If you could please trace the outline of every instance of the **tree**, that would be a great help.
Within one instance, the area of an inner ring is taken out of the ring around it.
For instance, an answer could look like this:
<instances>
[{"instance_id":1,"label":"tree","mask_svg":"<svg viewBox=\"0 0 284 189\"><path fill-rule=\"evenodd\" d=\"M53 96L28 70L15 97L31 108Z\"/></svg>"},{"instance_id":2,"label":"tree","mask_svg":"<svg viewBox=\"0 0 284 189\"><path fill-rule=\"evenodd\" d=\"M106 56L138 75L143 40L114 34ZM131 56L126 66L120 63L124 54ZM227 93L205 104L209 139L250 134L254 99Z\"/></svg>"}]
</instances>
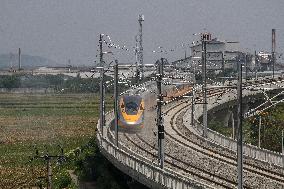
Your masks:
<instances>
[{"instance_id":1,"label":"tree","mask_svg":"<svg viewBox=\"0 0 284 189\"><path fill-rule=\"evenodd\" d=\"M2 83L3 88L12 89L12 88L16 88L20 87L20 78L16 76L5 76L1 79L3 79L1 85Z\"/></svg>"}]
</instances>

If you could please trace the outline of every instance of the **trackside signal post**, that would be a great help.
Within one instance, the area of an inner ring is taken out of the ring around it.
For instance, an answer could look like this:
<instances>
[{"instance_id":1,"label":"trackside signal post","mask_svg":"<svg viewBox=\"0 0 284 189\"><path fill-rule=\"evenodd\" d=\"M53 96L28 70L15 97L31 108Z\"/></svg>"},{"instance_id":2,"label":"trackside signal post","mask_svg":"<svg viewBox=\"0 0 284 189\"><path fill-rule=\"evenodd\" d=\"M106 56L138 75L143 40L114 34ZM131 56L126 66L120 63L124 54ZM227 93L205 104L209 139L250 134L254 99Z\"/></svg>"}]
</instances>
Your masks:
<instances>
[{"instance_id":1,"label":"trackside signal post","mask_svg":"<svg viewBox=\"0 0 284 189\"><path fill-rule=\"evenodd\" d=\"M157 118L158 136L158 157L160 168L164 169L164 127L163 123L162 110L163 96L161 87L162 87L163 70L164 58L161 58L161 61L158 60L157 63L158 63L157 68Z\"/></svg>"}]
</instances>

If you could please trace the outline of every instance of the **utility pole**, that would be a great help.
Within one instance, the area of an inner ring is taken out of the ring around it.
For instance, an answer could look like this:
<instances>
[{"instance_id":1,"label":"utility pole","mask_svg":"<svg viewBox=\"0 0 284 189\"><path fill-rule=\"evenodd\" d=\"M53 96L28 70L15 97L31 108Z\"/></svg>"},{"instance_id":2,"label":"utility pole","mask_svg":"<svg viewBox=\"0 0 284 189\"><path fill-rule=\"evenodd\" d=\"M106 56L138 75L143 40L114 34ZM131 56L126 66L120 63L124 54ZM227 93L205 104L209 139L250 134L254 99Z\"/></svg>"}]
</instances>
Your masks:
<instances>
[{"instance_id":1,"label":"utility pole","mask_svg":"<svg viewBox=\"0 0 284 189\"><path fill-rule=\"evenodd\" d=\"M257 79L257 72L259 68L258 59L256 51L255 52L255 79Z\"/></svg>"},{"instance_id":2,"label":"utility pole","mask_svg":"<svg viewBox=\"0 0 284 189\"><path fill-rule=\"evenodd\" d=\"M192 61L193 72L193 76L192 83L193 81L192 94L192 99L191 106L192 104L191 119L191 126L193 127L195 126L194 121L195 104L195 86L196 82L195 73L195 63L194 65Z\"/></svg>"},{"instance_id":3,"label":"utility pole","mask_svg":"<svg viewBox=\"0 0 284 189\"><path fill-rule=\"evenodd\" d=\"M21 48L19 48L18 55L18 69L20 72L21 68Z\"/></svg>"},{"instance_id":4,"label":"utility pole","mask_svg":"<svg viewBox=\"0 0 284 189\"><path fill-rule=\"evenodd\" d=\"M102 137L103 135L103 128L105 125L105 95L104 78L104 67L101 67L100 74L100 129L102 133Z\"/></svg>"},{"instance_id":5,"label":"utility pole","mask_svg":"<svg viewBox=\"0 0 284 189\"><path fill-rule=\"evenodd\" d=\"M136 73L135 77L136 79L136 83L138 84L140 77L140 73L138 61L139 61L138 58L138 54L139 50L138 45L138 37L136 34L135 39L136 44L135 47L135 59Z\"/></svg>"},{"instance_id":6,"label":"utility pole","mask_svg":"<svg viewBox=\"0 0 284 189\"><path fill-rule=\"evenodd\" d=\"M114 71L114 110L115 118L114 122L115 132L115 144L118 148L118 60L115 60Z\"/></svg>"},{"instance_id":7,"label":"utility pole","mask_svg":"<svg viewBox=\"0 0 284 189\"><path fill-rule=\"evenodd\" d=\"M191 103L192 107L191 116L191 126L194 127L194 118L195 104L195 85L193 85L192 92L192 99Z\"/></svg>"},{"instance_id":8,"label":"utility pole","mask_svg":"<svg viewBox=\"0 0 284 189\"><path fill-rule=\"evenodd\" d=\"M48 155L46 158L47 164L47 182L48 180L47 185L47 189L51 189L52 187L52 172L51 159Z\"/></svg>"},{"instance_id":9,"label":"utility pole","mask_svg":"<svg viewBox=\"0 0 284 189\"><path fill-rule=\"evenodd\" d=\"M284 168L284 133L282 128L282 146L281 144L282 150L282 165ZM284 172L284 171L283 170L283 172Z\"/></svg>"},{"instance_id":10,"label":"utility pole","mask_svg":"<svg viewBox=\"0 0 284 189\"><path fill-rule=\"evenodd\" d=\"M234 124L235 126L234 121L234 115L232 110L231 116L232 128L232 137L234 141L235 137L235 127Z\"/></svg>"},{"instance_id":11,"label":"utility pole","mask_svg":"<svg viewBox=\"0 0 284 189\"><path fill-rule=\"evenodd\" d=\"M248 66L247 61L248 63L247 59L247 55L246 52L244 56L245 66L245 80L247 83L248 75Z\"/></svg>"},{"instance_id":12,"label":"utility pole","mask_svg":"<svg viewBox=\"0 0 284 189\"><path fill-rule=\"evenodd\" d=\"M238 108L238 123L237 142L237 163L238 181L238 189L243 189L243 147L242 128L242 121L243 117L242 106L242 61L241 63L240 58L239 56L238 69L238 83L237 90Z\"/></svg>"},{"instance_id":13,"label":"utility pole","mask_svg":"<svg viewBox=\"0 0 284 189\"><path fill-rule=\"evenodd\" d=\"M138 37L139 35L138 42L139 47L138 54L138 58L140 70L139 73L140 75L141 73L140 78L141 79L145 78L144 77L144 72L143 68L144 70L143 55L143 42L142 44L143 40L142 35L143 34L142 31L142 23L144 20L144 15L140 14L138 19L139 25L139 32Z\"/></svg>"},{"instance_id":14,"label":"utility pole","mask_svg":"<svg viewBox=\"0 0 284 189\"><path fill-rule=\"evenodd\" d=\"M259 118L259 123L258 136L258 146L260 149L261 145L261 129L262 119L260 115Z\"/></svg>"},{"instance_id":15,"label":"utility pole","mask_svg":"<svg viewBox=\"0 0 284 189\"><path fill-rule=\"evenodd\" d=\"M99 49L100 53L99 51L100 62L100 66L103 67L104 66L103 57L103 45L102 47L103 41L103 35L105 34L100 34L99 43Z\"/></svg>"},{"instance_id":16,"label":"utility pole","mask_svg":"<svg viewBox=\"0 0 284 189\"><path fill-rule=\"evenodd\" d=\"M162 113L162 105L163 101L162 86L163 70L164 58L161 58L161 61L158 61L157 72L157 112L157 118L158 136L158 155L160 168L163 169L164 165L164 129Z\"/></svg>"},{"instance_id":17,"label":"utility pole","mask_svg":"<svg viewBox=\"0 0 284 189\"><path fill-rule=\"evenodd\" d=\"M222 76L223 74L222 82L223 86L224 85L225 79L224 80L225 76L225 63L224 54L224 50L222 53Z\"/></svg>"},{"instance_id":18,"label":"utility pole","mask_svg":"<svg viewBox=\"0 0 284 189\"><path fill-rule=\"evenodd\" d=\"M36 154L31 160L31 161L35 159L42 159L46 161L46 172L47 170L46 174L47 184L47 189L52 189L52 167L51 163L52 159L56 159L63 161L61 160L65 158L64 154L63 149L62 147L61 150L61 155L50 155L47 153L46 155L40 156L38 150L36 150Z\"/></svg>"},{"instance_id":19,"label":"utility pole","mask_svg":"<svg viewBox=\"0 0 284 189\"><path fill-rule=\"evenodd\" d=\"M10 53L10 71L13 72L13 68L14 54L12 53Z\"/></svg>"},{"instance_id":20,"label":"utility pole","mask_svg":"<svg viewBox=\"0 0 284 189\"><path fill-rule=\"evenodd\" d=\"M104 68L103 51L102 43L103 41L103 34L100 34L99 42L99 46L100 54L99 52L100 58L100 64L101 68L100 73L100 127L103 137L103 128L105 124L105 99L104 101L105 95L104 78Z\"/></svg>"},{"instance_id":21,"label":"utility pole","mask_svg":"<svg viewBox=\"0 0 284 189\"><path fill-rule=\"evenodd\" d=\"M203 128L204 126L203 135L205 137L207 137L207 88L207 76L206 71L207 73L206 62L206 43L211 40L211 34L207 33L205 33L201 35L202 47L202 65L203 83L203 88L202 86L203 94Z\"/></svg>"},{"instance_id":22,"label":"utility pole","mask_svg":"<svg viewBox=\"0 0 284 189\"><path fill-rule=\"evenodd\" d=\"M273 77L274 79L275 64L275 57L276 43L276 30L274 29L272 29L272 62L273 66L272 64L273 70Z\"/></svg>"}]
</instances>

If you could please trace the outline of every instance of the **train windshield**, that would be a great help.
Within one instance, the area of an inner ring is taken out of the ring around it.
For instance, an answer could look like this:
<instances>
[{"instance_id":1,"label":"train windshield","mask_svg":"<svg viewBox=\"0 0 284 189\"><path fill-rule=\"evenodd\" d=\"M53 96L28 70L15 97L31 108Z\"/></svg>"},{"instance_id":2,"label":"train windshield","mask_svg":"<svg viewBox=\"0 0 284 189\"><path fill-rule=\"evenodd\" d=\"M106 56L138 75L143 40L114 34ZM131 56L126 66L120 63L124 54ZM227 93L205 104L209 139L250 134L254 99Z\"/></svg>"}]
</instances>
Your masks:
<instances>
[{"instance_id":1,"label":"train windshield","mask_svg":"<svg viewBox=\"0 0 284 189\"><path fill-rule=\"evenodd\" d=\"M130 115L134 114L138 114L137 113L139 106L134 102L130 102L128 103L127 103L125 107L126 107L126 110L127 114L132 114Z\"/></svg>"},{"instance_id":2,"label":"train windshield","mask_svg":"<svg viewBox=\"0 0 284 189\"><path fill-rule=\"evenodd\" d=\"M125 106L125 110L128 115L133 115L137 114L141 103L141 97L137 96L128 96L124 97Z\"/></svg>"}]
</instances>

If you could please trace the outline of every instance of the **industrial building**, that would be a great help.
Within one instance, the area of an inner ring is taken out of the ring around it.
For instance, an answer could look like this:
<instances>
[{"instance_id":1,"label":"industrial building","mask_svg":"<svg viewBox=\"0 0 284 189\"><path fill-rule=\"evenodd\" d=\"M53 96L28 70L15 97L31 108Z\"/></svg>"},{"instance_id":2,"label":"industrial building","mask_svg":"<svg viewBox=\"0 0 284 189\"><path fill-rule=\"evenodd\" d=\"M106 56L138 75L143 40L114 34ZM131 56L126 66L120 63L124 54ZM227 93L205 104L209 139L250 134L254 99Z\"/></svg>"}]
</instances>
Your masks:
<instances>
[{"instance_id":1,"label":"industrial building","mask_svg":"<svg viewBox=\"0 0 284 189\"><path fill-rule=\"evenodd\" d=\"M239 42L233 41L223 41L216 39L218 38L212 38L214 39L208 38L210 39L206 41L206 64L208 69L218 70L231 68L235 69L237 68L236 64L239 60L238 56L245 55L243 54L245 53L240 51ZM183 66L193 67L197 70L201 69L202 49L202 44L200 40L199 42L195 43L190 47L191 51L191 56L184 59L178 60L172 63L177 67L180 67L178 66L185 67ZM251 64L251 62L248 63Z\"/></svg>"}]
</instances>

